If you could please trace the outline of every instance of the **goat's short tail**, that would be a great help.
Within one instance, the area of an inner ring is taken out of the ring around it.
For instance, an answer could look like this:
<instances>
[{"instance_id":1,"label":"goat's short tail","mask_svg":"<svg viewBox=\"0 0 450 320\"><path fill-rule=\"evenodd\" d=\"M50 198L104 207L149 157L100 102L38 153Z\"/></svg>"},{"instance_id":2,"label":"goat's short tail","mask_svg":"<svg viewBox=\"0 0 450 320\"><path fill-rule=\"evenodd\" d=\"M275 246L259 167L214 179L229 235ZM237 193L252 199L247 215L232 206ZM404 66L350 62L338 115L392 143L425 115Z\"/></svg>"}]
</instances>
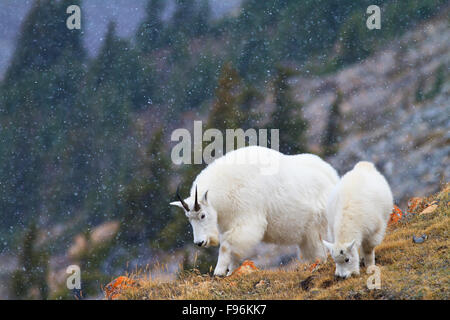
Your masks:
<instances>
[{"instance_id":1,"label":"goat's short tail","mask_svg":"<svg viewBox=\"0 0 450 320\"><path fill-rule=\"evenodd\" d=\"M376 169L373 163L366 161L361 161L357 163L354 168L357 169L361 168L370 169Z\"/></svg>"}]
</instances>

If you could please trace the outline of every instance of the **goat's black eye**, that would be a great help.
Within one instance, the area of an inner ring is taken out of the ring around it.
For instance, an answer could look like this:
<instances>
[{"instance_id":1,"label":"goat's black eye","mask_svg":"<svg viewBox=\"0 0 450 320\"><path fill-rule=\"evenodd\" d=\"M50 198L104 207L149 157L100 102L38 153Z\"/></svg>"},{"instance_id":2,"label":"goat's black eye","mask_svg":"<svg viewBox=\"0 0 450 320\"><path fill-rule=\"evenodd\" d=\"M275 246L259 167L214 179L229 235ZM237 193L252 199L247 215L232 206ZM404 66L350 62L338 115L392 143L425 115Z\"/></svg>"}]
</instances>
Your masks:
<instances>
[{"instance_id":1,"label":"goat's black eye","mask_svg":"<svg viewBox=\"0 0 450 320\"><path fill-rule=\"evenodd\" d=\"M205 214L202 214L201 217L201 219L204 219L205 218Z\"/></svg>"},{"instance_id":2,"label":"goat's black eye","mask_svg":"<svg viewBox=\"0 0 450 320\"><path fill-rule=\"evenodd\" d=\"M345 261L347 264L349 262L349 258L346 258Z\"/></svg>"}]
</instances>

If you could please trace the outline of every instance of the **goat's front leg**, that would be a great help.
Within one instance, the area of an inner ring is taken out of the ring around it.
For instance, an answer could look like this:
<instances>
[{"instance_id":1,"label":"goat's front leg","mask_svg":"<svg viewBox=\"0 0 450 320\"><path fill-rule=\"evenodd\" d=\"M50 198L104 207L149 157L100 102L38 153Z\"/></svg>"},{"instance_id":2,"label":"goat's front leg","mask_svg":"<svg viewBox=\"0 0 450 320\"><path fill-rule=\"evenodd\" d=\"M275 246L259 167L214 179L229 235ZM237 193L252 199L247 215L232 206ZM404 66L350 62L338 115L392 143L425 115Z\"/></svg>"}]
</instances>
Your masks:
<instances>
[{"instance_id":1,"label":"goat's front leg","mask_svg":"<svg viewBox=\"0 0 450 320\"><path fill-rule=\"evenodd\" d=\"M231 231L225 233L221 239L221 244L218 261L214 274L217 275L224 275L228 272L228 276L237 268L240 261L252 254L257 244L262 240L266 226L265 220L259 221L257 220L258 223L254 223L251 225L242 225L231 229Z\"/></svg>"},{"instance_id":2,"label":"goat's front leg","mask_svg":"<svg viewBox=\"0 0 450 320\"><path fill-rule=\"evenodd\" d=\"M220 245L219 254L219 255L216 267L214 271L214 275L217 276L225 276L232 261L230 246L225 242Z\"/></svg>"},{"instance_id":3,"label":"goat's front leg","mask_svg":"<svg viewBox=\"0 0 450 320\"><path fill-rule=\"evenodd\" d=\"M235 257L232 254L231 256L231 261L228 267L228 271L227 276L230 276L233 272L233 271L239 267L239 260Z\"/></svg>"}]
</instances>

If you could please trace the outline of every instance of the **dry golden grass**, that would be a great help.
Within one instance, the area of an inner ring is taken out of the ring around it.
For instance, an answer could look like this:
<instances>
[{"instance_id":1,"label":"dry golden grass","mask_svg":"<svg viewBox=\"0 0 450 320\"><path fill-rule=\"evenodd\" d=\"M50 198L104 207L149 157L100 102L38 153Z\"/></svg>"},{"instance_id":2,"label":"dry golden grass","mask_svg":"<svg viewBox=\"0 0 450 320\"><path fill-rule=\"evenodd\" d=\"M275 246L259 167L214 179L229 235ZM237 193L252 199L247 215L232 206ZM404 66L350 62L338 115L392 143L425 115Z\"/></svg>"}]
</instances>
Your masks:
<instances>
[{"instance_id":1,"label":"dry golden grass","mask_svg":"<svg viewBox=\"0 0 450 320\"><path fill-rule=\"evenodd\" d=\"M218 278L200 274L195 271L184 274L174 281L165 283L145 277L139 276L137 287L129 288L121 292L120 299L286 299L450 299L449 241L448 236L450 224L449 210L450 200L450 189L448 184L439 194L426 198L428 204L435 202L439 205L434 212L422 215L418 212L409 215L394 225L389 226L383 243L376 248L376 263L381 269L381 289L369 290L366 284L368 277L366 269L362 267L360 276L344 280L334 280L334 265L330 257L311 272L309 266L300 264L293 270L261 270L247 275ZM412 234L419 236L425 234L429 237L424 243L418 244L412 241Z\"/></svg>"}]
</instances>

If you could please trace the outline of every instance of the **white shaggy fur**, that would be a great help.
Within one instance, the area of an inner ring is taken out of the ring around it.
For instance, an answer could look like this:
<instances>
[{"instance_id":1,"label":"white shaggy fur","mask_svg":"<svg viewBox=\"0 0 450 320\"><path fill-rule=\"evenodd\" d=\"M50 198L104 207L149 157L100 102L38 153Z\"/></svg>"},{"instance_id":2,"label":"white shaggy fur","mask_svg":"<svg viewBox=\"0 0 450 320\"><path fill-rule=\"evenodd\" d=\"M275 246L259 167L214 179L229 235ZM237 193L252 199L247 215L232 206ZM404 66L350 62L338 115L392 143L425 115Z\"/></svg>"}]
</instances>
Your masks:
<instances>
[{"instance_id":1,"label":"white shaggy fur","mask_svg":"<svg viewBox=\"0 0 450 320\"><path fill-rule=\"evenodd\" d=\"M201 246L220 245L219 256L214 275L231 274L243 259L251 255L256 245L262 241L269 243L284 244L298 244L303 259L310 260L326 257L326 250L321 242L327 231L327 222L325 211L328 197L333 187L339 180L336 171L319 157L311 154L285 155L274 150L256 146L252 146L235 150L216 160L203 170L196 178L192 185L190 196L185 201L190 209L186 213L193 228L194 242ZM200 209L197 213L194 208L196 187L197 188ZM182 207L181 202L177 201L170 204Z\"/></svg>"},{"instance_id":2,"label":"white shaggy fur","mask_svg":"<svg viewBox=\"0 0 450 320\"><path fill-rule=\"evenodd\" d=\"M354 168L343 176L332 192L327 207L327 216L330 224L329 231L335 243L324 242L336 263L336 276L346 278L354 274L359 275L359 250L367 267L375 264L375 257L374 248L382 242L389 217L393 207L393 197L389 186L386 180L376 169L372 163L363 161L356 164Z\"/></svg>"}]
</instances>

